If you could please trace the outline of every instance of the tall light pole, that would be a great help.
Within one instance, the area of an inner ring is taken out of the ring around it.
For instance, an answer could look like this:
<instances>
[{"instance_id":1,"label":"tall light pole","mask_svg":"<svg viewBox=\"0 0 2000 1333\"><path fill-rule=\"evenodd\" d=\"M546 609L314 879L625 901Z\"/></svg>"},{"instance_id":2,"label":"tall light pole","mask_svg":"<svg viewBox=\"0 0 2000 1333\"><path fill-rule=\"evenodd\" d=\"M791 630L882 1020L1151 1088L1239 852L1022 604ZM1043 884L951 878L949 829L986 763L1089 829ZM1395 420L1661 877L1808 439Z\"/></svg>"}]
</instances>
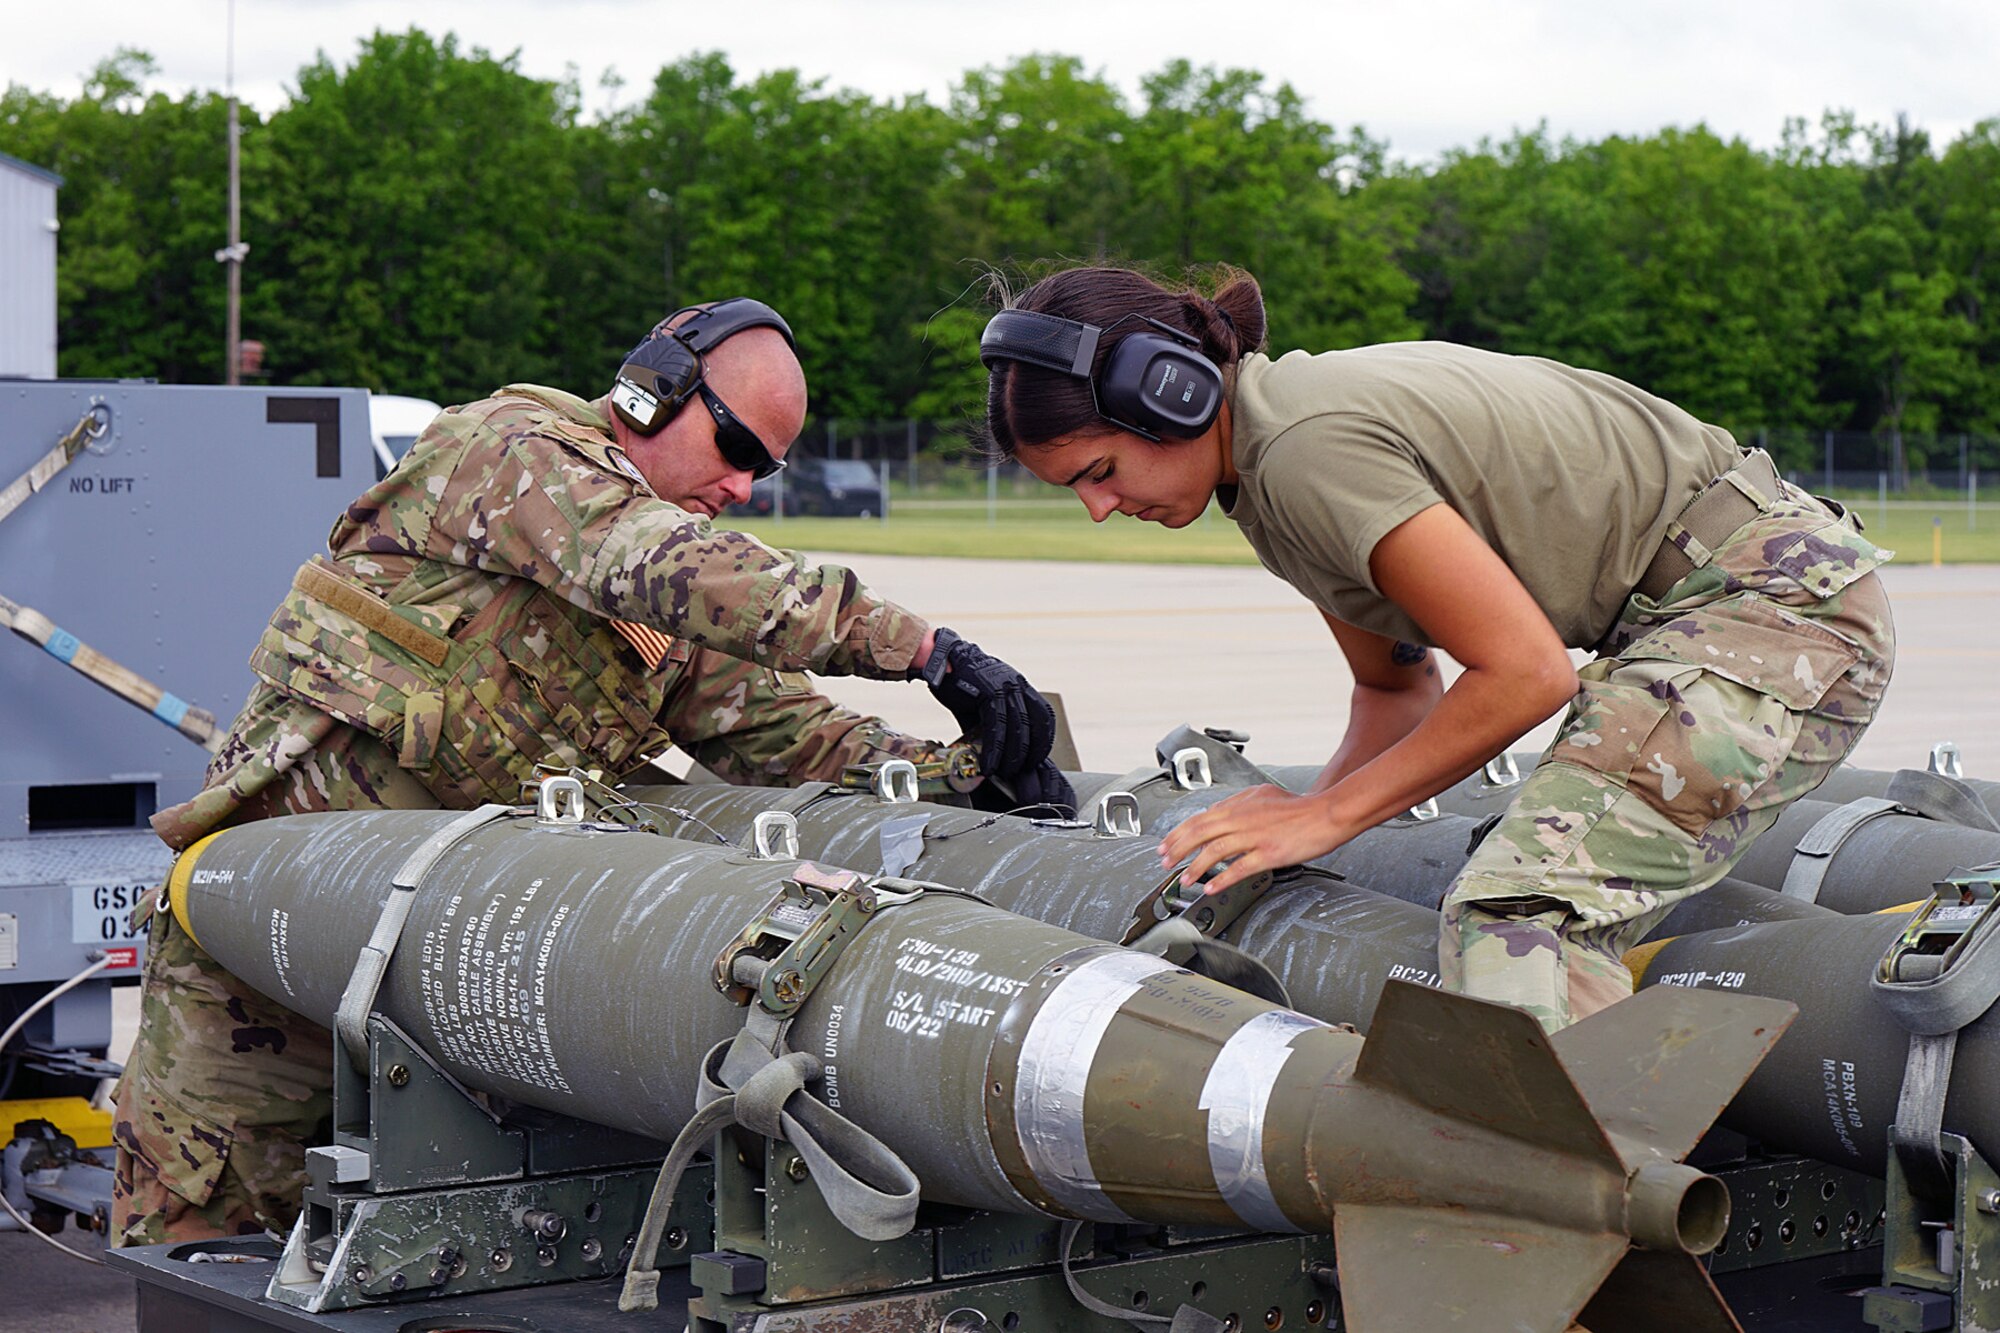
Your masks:
<instances>
[{"instance_id":1,"label":"tall light pole","mask_svg":"<svg viewBox=\"0 0 2000 1333\"><path fill-rule=\"evenodd\" d=\"M228 8L228 45L226 71L228 102L228 236L226 248L215 252L215 259L226 266L227 284L226 312L225 383L233 386L241 383L241 333L240 324L241 268L249 247L240 240L240 192L238 104L233 85L233 57L235 0L230 0Z\"/></svg>"}]
</instances>

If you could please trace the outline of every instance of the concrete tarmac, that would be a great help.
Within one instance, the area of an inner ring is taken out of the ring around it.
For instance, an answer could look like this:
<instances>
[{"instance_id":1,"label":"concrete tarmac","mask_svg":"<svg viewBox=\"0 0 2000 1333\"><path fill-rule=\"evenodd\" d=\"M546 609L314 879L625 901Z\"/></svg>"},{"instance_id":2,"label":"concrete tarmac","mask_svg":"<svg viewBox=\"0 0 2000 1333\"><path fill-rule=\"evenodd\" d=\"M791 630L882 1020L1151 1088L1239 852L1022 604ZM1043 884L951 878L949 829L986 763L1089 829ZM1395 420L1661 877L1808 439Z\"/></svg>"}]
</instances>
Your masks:
<instances>
[{"instance_id":1,"label":"concrete tarmac","mask_svg":"<svg viewBox=\"0 0 2000 1333\"><path fill-rule=\"evenodd\" d=\"M135 1328L135 1282L130 1277L68 1257L19 1230L0 1231L0 1330L17 1333L128 1333ZM103 1238L67 1226L55 1237L82 1254L100 1257L104 1247Z\"/></svg>"},{"instance_id":2,"label":"concrete tarmac","mask_svg":"<svg viewBox=\"0 0 2000 1333\"><path fill-rule=\"evenodd\" d=\"M1233 727L1251 733L1249 756L1263 763L1320 763L1337 748L1353 681L1321 617L1295 591L1262 568L999 561L821 554L812 558L849 565L867 585L1013 663L1041 688L1062 693L1085 769L1124 772L1150 761L1155 741L1178 724ZM1969 775L2000 779L2000 566L1893 566L1885 569L1899 631L1898 664L1885 705L1852 761L1873 768L1922 767L1934 742L1959 743ZM0 1232L0 1333L127 1333L134 1328L131 1279L77 1264L18 1232ZM920 686L831 677L819 683L830 696L910 732L949 738L955 729L950 717ZM118 990L115 1057L121 1059L137 1020L137 989ZM1554 732L1553 718L1509 748L1542 748ZM63 1238L95 1251L100 1242L66 1230Z\"/></svg>"},{"instance_id":3,"label":"concrete tarmac","mask_svg":"<svg viewBox=\"0 0 2000 1333\"><path fill-rule=\"evenodd\" d=\"M982 561L828 554L813 558L848 563L869 587L958 632L1020 668L1040 689L1061 692L1085 769L1122 773L1149 761L1156 741L1179 723L1235 728L1250 733L1249 758L1271 764L1322 763L1339 746L1353 679L1320 615L1298 593L1263 568ZM1884 707L1851 761L1872 768L1921 767L1935 742L1956 741L1970 775L2000 778L2000 566L1897 566L1884 569L1899 632L1898 663ZM924 691L893 683L831 677L820 684L830 696L917 734L950 735L953 721ZM1543 748L1554 734L1554 718L1529 732L1514 748Z\"/></svg>"}]
</instances>

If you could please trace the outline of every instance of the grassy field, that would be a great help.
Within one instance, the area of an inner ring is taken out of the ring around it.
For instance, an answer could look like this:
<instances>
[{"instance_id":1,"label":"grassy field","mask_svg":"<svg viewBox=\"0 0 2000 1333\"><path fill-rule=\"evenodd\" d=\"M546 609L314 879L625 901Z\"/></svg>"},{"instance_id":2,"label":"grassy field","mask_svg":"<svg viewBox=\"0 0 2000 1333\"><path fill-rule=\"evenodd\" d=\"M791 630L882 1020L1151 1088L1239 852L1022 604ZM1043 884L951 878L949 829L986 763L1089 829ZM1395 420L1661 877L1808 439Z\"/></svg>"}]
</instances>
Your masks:
<instances>
[{"instance_id":1,"label":"grassy field","mask_svg":"<svg viewBox=\"0 0 2000 1333\"><path fill-rule=\"evenodd\" d=\"M1256 564L1255 556L1235 525L1213 509L1199 522L1177 532L1117 516L1096 526L1074 499L1058 497L1046 500L1001 499L990 517L984 500L893 499L890 520L839 518L736 519L737 526L783 548L875 554L959 556L968 558L1211 564ZM1871 538L1896 550L1898 563L1928 563L1933 558L1934 518L1944 563L2000 563L2000 504L1982 505L1970 523L1963 499L1939 503L1891 502L1885 511L1872 500L1855 502Z\"/></svg>"},{"instance_id":2,"label":"grassy field","mask_svg":"<svg viewBox=\"0 0 2000 1333\"><path fill-rule=\"evenodd\" d=\"M985 501L937 501L892 499L889 520L847 518L735 519L736 525L767 542L784 548L876 554L956 556L969 558L1212 564L1256 564L1256 557L1236 526L1215 509L1194 525L1176 532L1116 515L1101 525L1094 524L1076 500L1058 497L1051 500L1000 500L990 523Z\"/></svg>"}]
</instances>

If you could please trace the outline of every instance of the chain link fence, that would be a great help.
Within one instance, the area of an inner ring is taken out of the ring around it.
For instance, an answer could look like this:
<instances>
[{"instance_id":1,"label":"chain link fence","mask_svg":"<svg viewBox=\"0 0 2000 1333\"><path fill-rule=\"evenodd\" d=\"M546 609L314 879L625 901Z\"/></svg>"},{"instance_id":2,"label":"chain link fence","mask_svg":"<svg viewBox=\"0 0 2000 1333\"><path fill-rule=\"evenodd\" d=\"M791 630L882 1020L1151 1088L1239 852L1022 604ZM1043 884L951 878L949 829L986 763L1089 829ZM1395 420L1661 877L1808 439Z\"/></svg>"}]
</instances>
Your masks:
<instances>
[{"instance_id":1,"label":"chain link fence","mask_svg":"<svg viewBox=\"0 0 2000 1333\"><path fill-rule=\"evenodd\" d=\"M971 426L961 423L896 419L876 421L831 420L811 423L789 451L786 470L757 486L748 511L758 515L845 515L886 519L894 511L934 513L962 510L972 517L996 518L1001 508L1075 508L1074 498L1043 483L1015 461L990 463L977 451Z\"/></svg>"},{"instance_id":2,"label":"chain link fence","mask_svg":"<svg viewBox=\"0 0 2000 1333\"><path fill-rule=\"evenodd\" d=\"M1970 433L1881 433L1846 431L1811 431L1794 428L1760 430L1739 434L1739 438L1766 447L1790 479L1821 492L1859 496L1886 494L1931 501L1947 495L1976 494L1982 475L1995 498L2000 500L2000 438Z\"/></svg>"},{"instance_id":3,"label":"chain link fence","mask_svg":"<svg viewBox=\"0 0 2000 1333\"><path fill-rule=\"evenodd\" d=\"M1002 509L1074 508L1074 498L1039 481L1016 461L991 464L978 453L974 426L967 421L843 420L813 421L792 448L788 470L758 486L751 513L787 515L843 514L886 519L891 512L946 513L962 510L968 519L995 518ZM1788 479L1816 493L1885 507L1962 502L1971 521L1983 502L2000 504L2000 438L1973 433L1884 433L1753 427L1735 432L1740 442L1768 449Z\"/></svg>"}]
</instances>

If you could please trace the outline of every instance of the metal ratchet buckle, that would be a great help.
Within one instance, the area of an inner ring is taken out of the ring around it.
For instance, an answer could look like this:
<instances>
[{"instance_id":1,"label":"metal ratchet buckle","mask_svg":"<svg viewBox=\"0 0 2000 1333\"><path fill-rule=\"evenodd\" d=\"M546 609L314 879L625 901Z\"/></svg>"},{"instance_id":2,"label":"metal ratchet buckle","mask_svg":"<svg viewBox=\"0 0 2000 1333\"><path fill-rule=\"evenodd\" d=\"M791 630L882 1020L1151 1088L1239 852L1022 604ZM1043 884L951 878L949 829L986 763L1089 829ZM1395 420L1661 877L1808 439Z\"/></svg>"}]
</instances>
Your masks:
<instances>
[{"instance_id":1,"label":"metal ratchet buckle","mask_svg":"<svg viewBox=\"0 0 2000 1333\"><path fill-rule=\"evenodd\" d=\"M715 959L712 978L717 989L737 1005L749 1005L753 1000L770 1012L784 1017L794 1013L833 966L846 946L885 901L864 877L852 871L829 871L803 861L736 938Z\"/></svg>"},{"instance_id":2,"label":"metal ratchet buckle","mask_svg":"<svg viewBox=\"0 0 2000 1333\"><path fill-rule=\"evenodd\" d=\"M1932 981L1946 974L2000 915L2000 896L1993 877L1996 867L1989 867L1936 882L1933 897L1919 909L1884 955L1878 967L1877 982L1889 986Z\"/></svg>"},{"instance_id":3,"label":"metal ratchet buckle","mask_svg":"<svg viewBox=\"0 0 2000 1333\"><path fill-rule=\"evenodd\" d=\"M1276 877L1270 871L1261 872L1216 894L1206 894L1198 885L1183 892L1178 884L1185 865L1173 868L1135 907L1132 921L1119 943L1129 947L1162 922L1177 917L1184 917L1204 935L1213 938L1231 925L1270 890Z\"/></svg>"},{"instance_id":4,"label":"metal ratchet buckle","mask_svg":"<svg viewBox=\"0 0 2000 1333\"><path fill-rule=\"evenodd\" d=\"M900 759L847 765L842 770L837 785L846 790L871 793L882 799L894 802L905 802L971 792L984 781L976 753L970 746L958 745L950 748L943 759L918 764Z\"/></svg>"}]
</instances>

